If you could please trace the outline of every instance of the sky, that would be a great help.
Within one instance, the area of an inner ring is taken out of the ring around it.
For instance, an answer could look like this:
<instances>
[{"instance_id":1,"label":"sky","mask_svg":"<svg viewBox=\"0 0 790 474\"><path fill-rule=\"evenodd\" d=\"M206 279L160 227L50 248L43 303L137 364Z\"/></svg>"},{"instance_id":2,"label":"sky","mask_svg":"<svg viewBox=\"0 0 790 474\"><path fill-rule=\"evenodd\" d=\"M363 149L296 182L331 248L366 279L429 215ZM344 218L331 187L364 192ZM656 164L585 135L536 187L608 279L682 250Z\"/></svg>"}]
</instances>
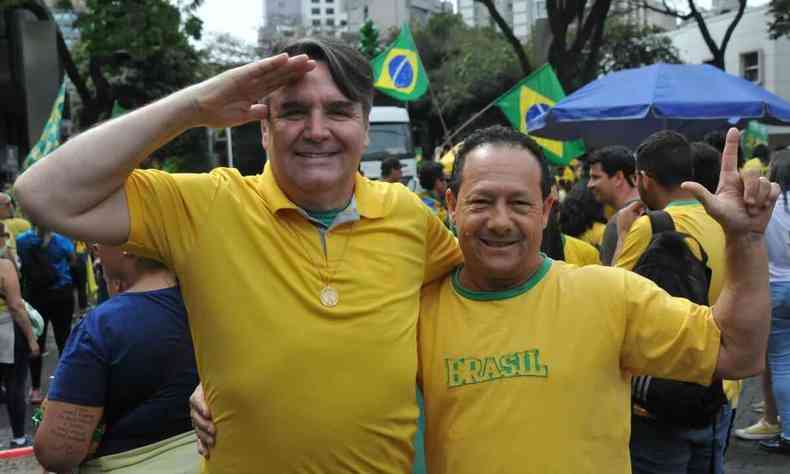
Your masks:
<instances>
[{"instance_id":1,"label":"sky","mask_svg":"<svg viewBox=\"0 0 790 474\"><path fill-rule=\"evenodd\" d=\"M257 29L261 25L263 16L263 0L205 0L197 15L204 21L204 33L209 34L213 32L224 33L229 33L252 44L257 44ZM750 0L747 5L754 6L765 4L769 0ZM699 6L709 6L712 0L699 0Z\"/></svg>"}]
</instances>

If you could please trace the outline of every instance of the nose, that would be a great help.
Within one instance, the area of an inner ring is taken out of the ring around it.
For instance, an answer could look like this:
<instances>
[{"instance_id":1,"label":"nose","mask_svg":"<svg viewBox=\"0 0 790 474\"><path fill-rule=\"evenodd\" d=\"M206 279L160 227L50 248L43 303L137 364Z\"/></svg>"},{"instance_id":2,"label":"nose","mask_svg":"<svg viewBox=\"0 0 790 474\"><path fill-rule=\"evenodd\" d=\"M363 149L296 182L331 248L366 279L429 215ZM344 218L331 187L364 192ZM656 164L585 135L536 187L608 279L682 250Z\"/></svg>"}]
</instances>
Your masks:
<instances>
[{"instance_id":1,"label":"nose","mask_svg":"<svg viewBox=\"0 0 790 474\"><path fill-rule=\"evenodd\" d=\"M491 208L491 212L487 221L487 227L490 232L498 236L505 236L511 233L513 229L513 223L507 206L505 202L500 202Z\"/></svg>"},{"instance_id":2,"label":"nose","mask_svg":"<svg viewBox=\"0 0 790 474\"><path fill-rule=\"evenodd\" d=\"M319 142L325 140L329 137L329 130L327 126L326 118L321 110L312 110L308 116L305 124L304 137L311 141Z\"/></svg>"}]
</instances>

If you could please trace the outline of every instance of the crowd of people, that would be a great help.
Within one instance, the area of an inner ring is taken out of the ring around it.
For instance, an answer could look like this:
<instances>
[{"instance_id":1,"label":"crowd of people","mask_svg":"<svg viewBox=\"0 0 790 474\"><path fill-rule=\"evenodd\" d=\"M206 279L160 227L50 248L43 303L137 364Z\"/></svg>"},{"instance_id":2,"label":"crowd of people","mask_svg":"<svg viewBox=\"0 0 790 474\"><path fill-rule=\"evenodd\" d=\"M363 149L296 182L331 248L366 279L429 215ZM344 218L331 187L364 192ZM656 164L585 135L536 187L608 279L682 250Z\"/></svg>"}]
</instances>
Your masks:
<instances>
[{"instance_id":1,"label":"crowd of people","mask_svg":"<svg viewBox=\"0 0 790 474\"><path fill-rule=\"evenodd\" d=\"M52 472L202 472L519 473L721 473L741 380L770 369L764 425L776 427L760 447L790 455L789 330L790 154L764 158L768 165L741 167L738 130L717 135L718 148L666 130L652 134L635 151L616 145L593 151L581 160L579 173L553 171L536 141L510 128L495 126L476 130L452 148L453 164L425 159L418 167L419 194L404 187L397 159L382 163L382 180L367 180L356 171L365 148L374 77L366 59L350 46L331 40L300 39L269 58L228 71L75 136L18 178L14 194L37 230L16 240L22 267L43 244L60 263L47 286L30 292L29 300L51 322L61 354L33 443L38 461ZM259 120L268 161L261 175L241 176L236 170L220 168L205 174L174 174L137 168L150 153L194 126L228 127ZM89 243L102 262L112 297L92 310L72 329L50 305L66 305L67 269L76 262L75 249L63 235ZM26 355L40 350L16 286L0 264L5 304L18 329L17 345ZM20 372L4 370L13 381Z\"/></svg>"}]
</instances>

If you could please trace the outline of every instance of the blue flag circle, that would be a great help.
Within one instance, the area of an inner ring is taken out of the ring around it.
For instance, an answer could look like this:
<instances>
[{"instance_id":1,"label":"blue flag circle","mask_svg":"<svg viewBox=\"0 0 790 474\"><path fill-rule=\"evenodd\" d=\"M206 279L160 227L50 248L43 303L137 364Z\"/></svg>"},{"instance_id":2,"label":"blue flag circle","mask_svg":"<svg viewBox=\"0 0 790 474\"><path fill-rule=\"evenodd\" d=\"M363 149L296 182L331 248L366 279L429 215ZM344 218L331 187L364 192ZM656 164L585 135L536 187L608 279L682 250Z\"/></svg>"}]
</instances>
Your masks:
<instances>
[{"instance_id":1,"label":"blue flag circle","mask_svg":"<svg viewBox=\"0 0 790 474\"><path fill-rule=\"evenodd\" d=\"M414 70L412 65L404 55L398 55L390 60L388 66L388 71L394 85L399 88L405 88L411 85L414 78Z\"/></svg>"},{"instance_id":2,"label":"blue flag circle","mask_svg":"<svg viewBox=\"0 0 790 474\"><path fill-rule=\"evenodd\" d=\"M526 119L525 123L529 122L529 121L546 113L550 108L550 106L544 103L536 103L529 107L526 114Z\"/></svg>"}]
</instances>

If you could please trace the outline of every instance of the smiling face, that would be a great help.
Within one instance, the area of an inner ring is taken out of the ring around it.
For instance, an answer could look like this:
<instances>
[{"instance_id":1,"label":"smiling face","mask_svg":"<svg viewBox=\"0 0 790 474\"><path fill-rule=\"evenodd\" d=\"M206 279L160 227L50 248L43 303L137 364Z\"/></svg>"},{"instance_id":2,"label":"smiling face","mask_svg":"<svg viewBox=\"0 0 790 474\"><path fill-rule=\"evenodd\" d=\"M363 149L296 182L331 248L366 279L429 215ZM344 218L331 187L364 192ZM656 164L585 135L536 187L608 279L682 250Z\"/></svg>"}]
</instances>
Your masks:
<instances>
[{"instance_id":1,"label":"smiling face","mask_svg":"<svg viewBox=\"0 0 790 474\"><path fill-rule=\"evenodd\" d=\"M473 290L492 291L507 289L522 283L537 270L543 260L539 254L543 229L547 222L553 200L551 196L543 199L541 189L541 169L535 157L526 149L500 145L483 145L468 153L463 169L463 181L456 197L451 191L447 193L451 214L458 230L459 241L465 261L461 277L463 284Z\"/></svg>"},{"instance_id":2,"label":"smiling face","mask_svg":"<svg viewBox=\"0 0 790 474\"><path fill-rule=\"evenodd\" d=\"M263 142L270 158L270 163L278 184L285 194L298 205L311 209L336 208L347 202L353 190L355 174L367 143L367 121L360 103L349 100L338 88L325 64L319 62L316 68L309 72L300 80L269 95L269 119L262 122Z\"/></svg>"}]
</instances>

